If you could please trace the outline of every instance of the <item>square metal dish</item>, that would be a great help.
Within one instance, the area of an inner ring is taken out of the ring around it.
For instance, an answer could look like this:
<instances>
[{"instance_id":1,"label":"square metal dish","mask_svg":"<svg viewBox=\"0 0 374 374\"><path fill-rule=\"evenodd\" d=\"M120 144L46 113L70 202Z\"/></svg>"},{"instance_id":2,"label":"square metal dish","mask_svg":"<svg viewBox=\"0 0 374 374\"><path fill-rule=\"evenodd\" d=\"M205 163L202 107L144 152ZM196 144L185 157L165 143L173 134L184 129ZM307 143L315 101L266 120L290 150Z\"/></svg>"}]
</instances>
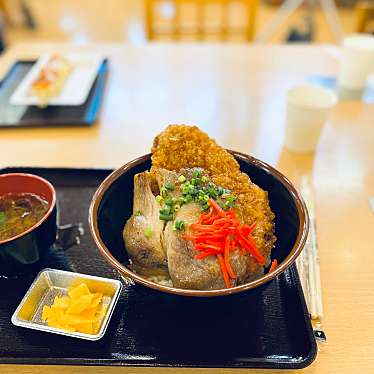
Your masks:
<instances>
[{"instance_id":1,"label":"square metal dish","mask_svg":"<svg viewBox=\"0 0 374 374\"><path fill-rule=\"evenodd\" d=\"M111 279L93 276L60 270L48 269L44 269L38 275L32 284L14 313L13 314L11 320L14 325L27 328L68 336L83 339L95 341L101 339L104 335L123 286L120 281ZM103 295L103 304L108 307L104 318L97 334L88 334L77 332L70 332L60 329L48 326L46 322L41 318L44 305L52 305L55 297L66 295L70 286L77 285L84 281L92 292L101 292Z\"/></svg>"}]
</instances>

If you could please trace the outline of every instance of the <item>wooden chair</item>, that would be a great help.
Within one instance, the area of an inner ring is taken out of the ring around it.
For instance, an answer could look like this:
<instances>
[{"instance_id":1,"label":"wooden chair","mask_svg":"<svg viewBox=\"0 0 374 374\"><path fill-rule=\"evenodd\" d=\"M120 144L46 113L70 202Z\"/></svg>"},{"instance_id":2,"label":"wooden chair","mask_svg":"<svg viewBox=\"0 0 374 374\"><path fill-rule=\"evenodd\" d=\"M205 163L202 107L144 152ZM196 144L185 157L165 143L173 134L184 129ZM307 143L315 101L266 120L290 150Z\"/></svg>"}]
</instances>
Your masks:
<instances>
[{"instance_id":1,"label":"wooden chair","mask_svg":"<svg viewBox=\"0 0 374 374\"><path fill-rule=\"evenodd\" d=\"M218 36L219 41L226 41L233 36L242 36L245 41L253 41L255 30L255 23L258 5L259 0L169 0L168 2L173 8L172 16L170 20L170 24L168 28L161 28L157 26L157 8L163 4L166 0L145 0L145 13L147 37L151 41L159 39L162 37L168 37L175 41L179 41L187 36L192 37L196 40L201 41L205 40L209 36ZM233 4L240 5L246 12L246 21L244 26L238 27L230 24L229 15L230 8ZM186 5L191 6L195 8L195 16L196 26L187 28L182 23L182 7ZM219 6L221 11L219 26L213 29L206 26L206 22L209 16L209 5Z\"/></svg>"},{"instance_id":2,"label":"wooden chair","mask_svg":"<svg viewBox=\"0 0 374 374\"><path fill-rule=\"evenodd\" d=\"M374 32L374 3L371 1L361 1L359 2L358 2L355 8L356 23L355 30L357 32Z\"/></svg>"},{"instance_id":3,"label":"wooden chair","mask_svg":"<svg viewBox=\"0 0 374 374\"><path fill-rule=\"evenodd\" d=\"M4 19L7 23L10 23L11 18L9 12L7 5L5 0L0 0L0 14Z\"/></svg>"}]
</instances>

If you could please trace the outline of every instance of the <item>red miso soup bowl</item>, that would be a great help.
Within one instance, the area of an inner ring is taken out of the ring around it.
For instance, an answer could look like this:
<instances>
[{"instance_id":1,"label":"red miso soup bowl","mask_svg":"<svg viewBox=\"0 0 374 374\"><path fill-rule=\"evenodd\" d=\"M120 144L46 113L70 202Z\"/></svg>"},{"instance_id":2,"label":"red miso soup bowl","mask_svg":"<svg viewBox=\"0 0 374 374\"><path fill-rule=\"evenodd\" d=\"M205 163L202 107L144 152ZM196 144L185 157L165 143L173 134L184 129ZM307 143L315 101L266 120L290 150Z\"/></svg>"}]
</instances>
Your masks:
<instances>
[{"instance_id":1,"label":"red miso soup bowl","mask_svg":"<svg viewBox=\"0 0 374 374\"><path fill-rule=\"evenodd\" d=\"M42 218L32 226L19 234L0 241L0 275L9 275L21 272L39 261L55 241L57 228L56 223L56 193L54 187L46 180L36 175L21 173L0 174L0 198L10 194L23 194L25 193L34 194L45 200L49 203L48 209Z\"/></svg>"}]
</instances>

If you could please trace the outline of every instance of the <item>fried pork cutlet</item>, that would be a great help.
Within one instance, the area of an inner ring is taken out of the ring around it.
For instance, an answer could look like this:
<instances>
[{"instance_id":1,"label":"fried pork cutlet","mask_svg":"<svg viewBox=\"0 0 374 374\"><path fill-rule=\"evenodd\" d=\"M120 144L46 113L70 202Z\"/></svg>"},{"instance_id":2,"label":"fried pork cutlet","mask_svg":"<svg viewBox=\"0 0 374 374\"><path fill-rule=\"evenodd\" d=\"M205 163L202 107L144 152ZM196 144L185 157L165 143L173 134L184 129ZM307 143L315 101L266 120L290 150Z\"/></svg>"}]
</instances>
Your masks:
<instances>
[{"instance_id":1,"label":"fried pork cutlet","mask_svg":"<svg viewBox=\"0 0 374 374\"><path fill-rule=\"evenodd\" d=\"M252 182L247 174L241 172L239 165L233 156L219 145L205 133L195 126L179 125L170 125L155 138L152 149L152 164L151 173L157 174L157 170L162 169L177 171L181 169L199 167L204 169L216 184L231 190L238 198L236 202L235 210L242 223L251 224L256 222L256 227L252 234L254 240L259 251L267 260L266 266L270 264L270 253L275 243L274 226L273 222L274 214L269 206L268 193ZM258 274L260 265L249 256L249 274L253 274ZM243 283L252 277L248 275L248 279L242 279Z\"/></svg>"}]
</instances>

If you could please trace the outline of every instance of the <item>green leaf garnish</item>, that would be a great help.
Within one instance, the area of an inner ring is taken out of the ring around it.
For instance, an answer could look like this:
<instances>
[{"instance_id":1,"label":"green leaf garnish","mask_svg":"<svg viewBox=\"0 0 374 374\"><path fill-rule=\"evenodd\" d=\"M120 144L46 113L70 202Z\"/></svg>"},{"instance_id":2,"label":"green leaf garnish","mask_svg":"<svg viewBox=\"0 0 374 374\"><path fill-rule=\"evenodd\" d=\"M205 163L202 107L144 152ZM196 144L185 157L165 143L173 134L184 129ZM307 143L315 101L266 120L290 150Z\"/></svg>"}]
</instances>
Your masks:
<instances>
[{"instance_id":1,"label":"green leaf garnish","mask_svg":"<svg viewBox=\"0 0 374 374\"><path fill-rule=\"evenodd\" d=\"M160 220L168 221L172 221L173 219L174 218L172 213L168 214L164 214L160 212L159 217Z\"/></svg>"},{"instance_id":2,"label":"green leaf garnish","mask_svg":"<svg viewBox=\"0 0 374 374\"><path fill-rule=\"evenodd\" d=\"M151 227L149 226L144 229L144 234L147 239L149 239L151 236L153 231Z\"/></svg>"},{"instance_id":3,"label":"green leaf garnish","mask_svg":"<svg viewBox=\"0 0 374 374\"><path fill-rule=\"evenodd\" d=\"M183 220L179 220L177 219L174 224L173 228L174 230L178 230L179 231L184 229L185 225Z\"/></svg>"},{"instance_id":4,"label":"green leaf garnish","mask_svg":"<svg viewBox=\"0 0 374 374\"><path fill-rule=\"evenodd\" d=\"M186 177L184 175L180 175L178 178L178 180L181 184L182 183L186 181Z\"/></svg>"},{"instance_id":5,"label":"green leaf garnish","mask_svg":"<svg viewBox=\"0 0 374 374\"><path fill-rule=\"evenodd\" d=\"M196 178L200 178L201 176L201 170L197 169L193 171L193 177Z\"/></svg>"},{"instance_id":6,"label":"green leaf garnish","mask_svg":"<svg viewBox=\"0 0 374 374\"><path fill-rule=\"evenodd\" d=\"M175 185L173 183L169 182L166 182L164 186L167 190L172 191L175 189Z\"/></svg>"}]
</instances>

